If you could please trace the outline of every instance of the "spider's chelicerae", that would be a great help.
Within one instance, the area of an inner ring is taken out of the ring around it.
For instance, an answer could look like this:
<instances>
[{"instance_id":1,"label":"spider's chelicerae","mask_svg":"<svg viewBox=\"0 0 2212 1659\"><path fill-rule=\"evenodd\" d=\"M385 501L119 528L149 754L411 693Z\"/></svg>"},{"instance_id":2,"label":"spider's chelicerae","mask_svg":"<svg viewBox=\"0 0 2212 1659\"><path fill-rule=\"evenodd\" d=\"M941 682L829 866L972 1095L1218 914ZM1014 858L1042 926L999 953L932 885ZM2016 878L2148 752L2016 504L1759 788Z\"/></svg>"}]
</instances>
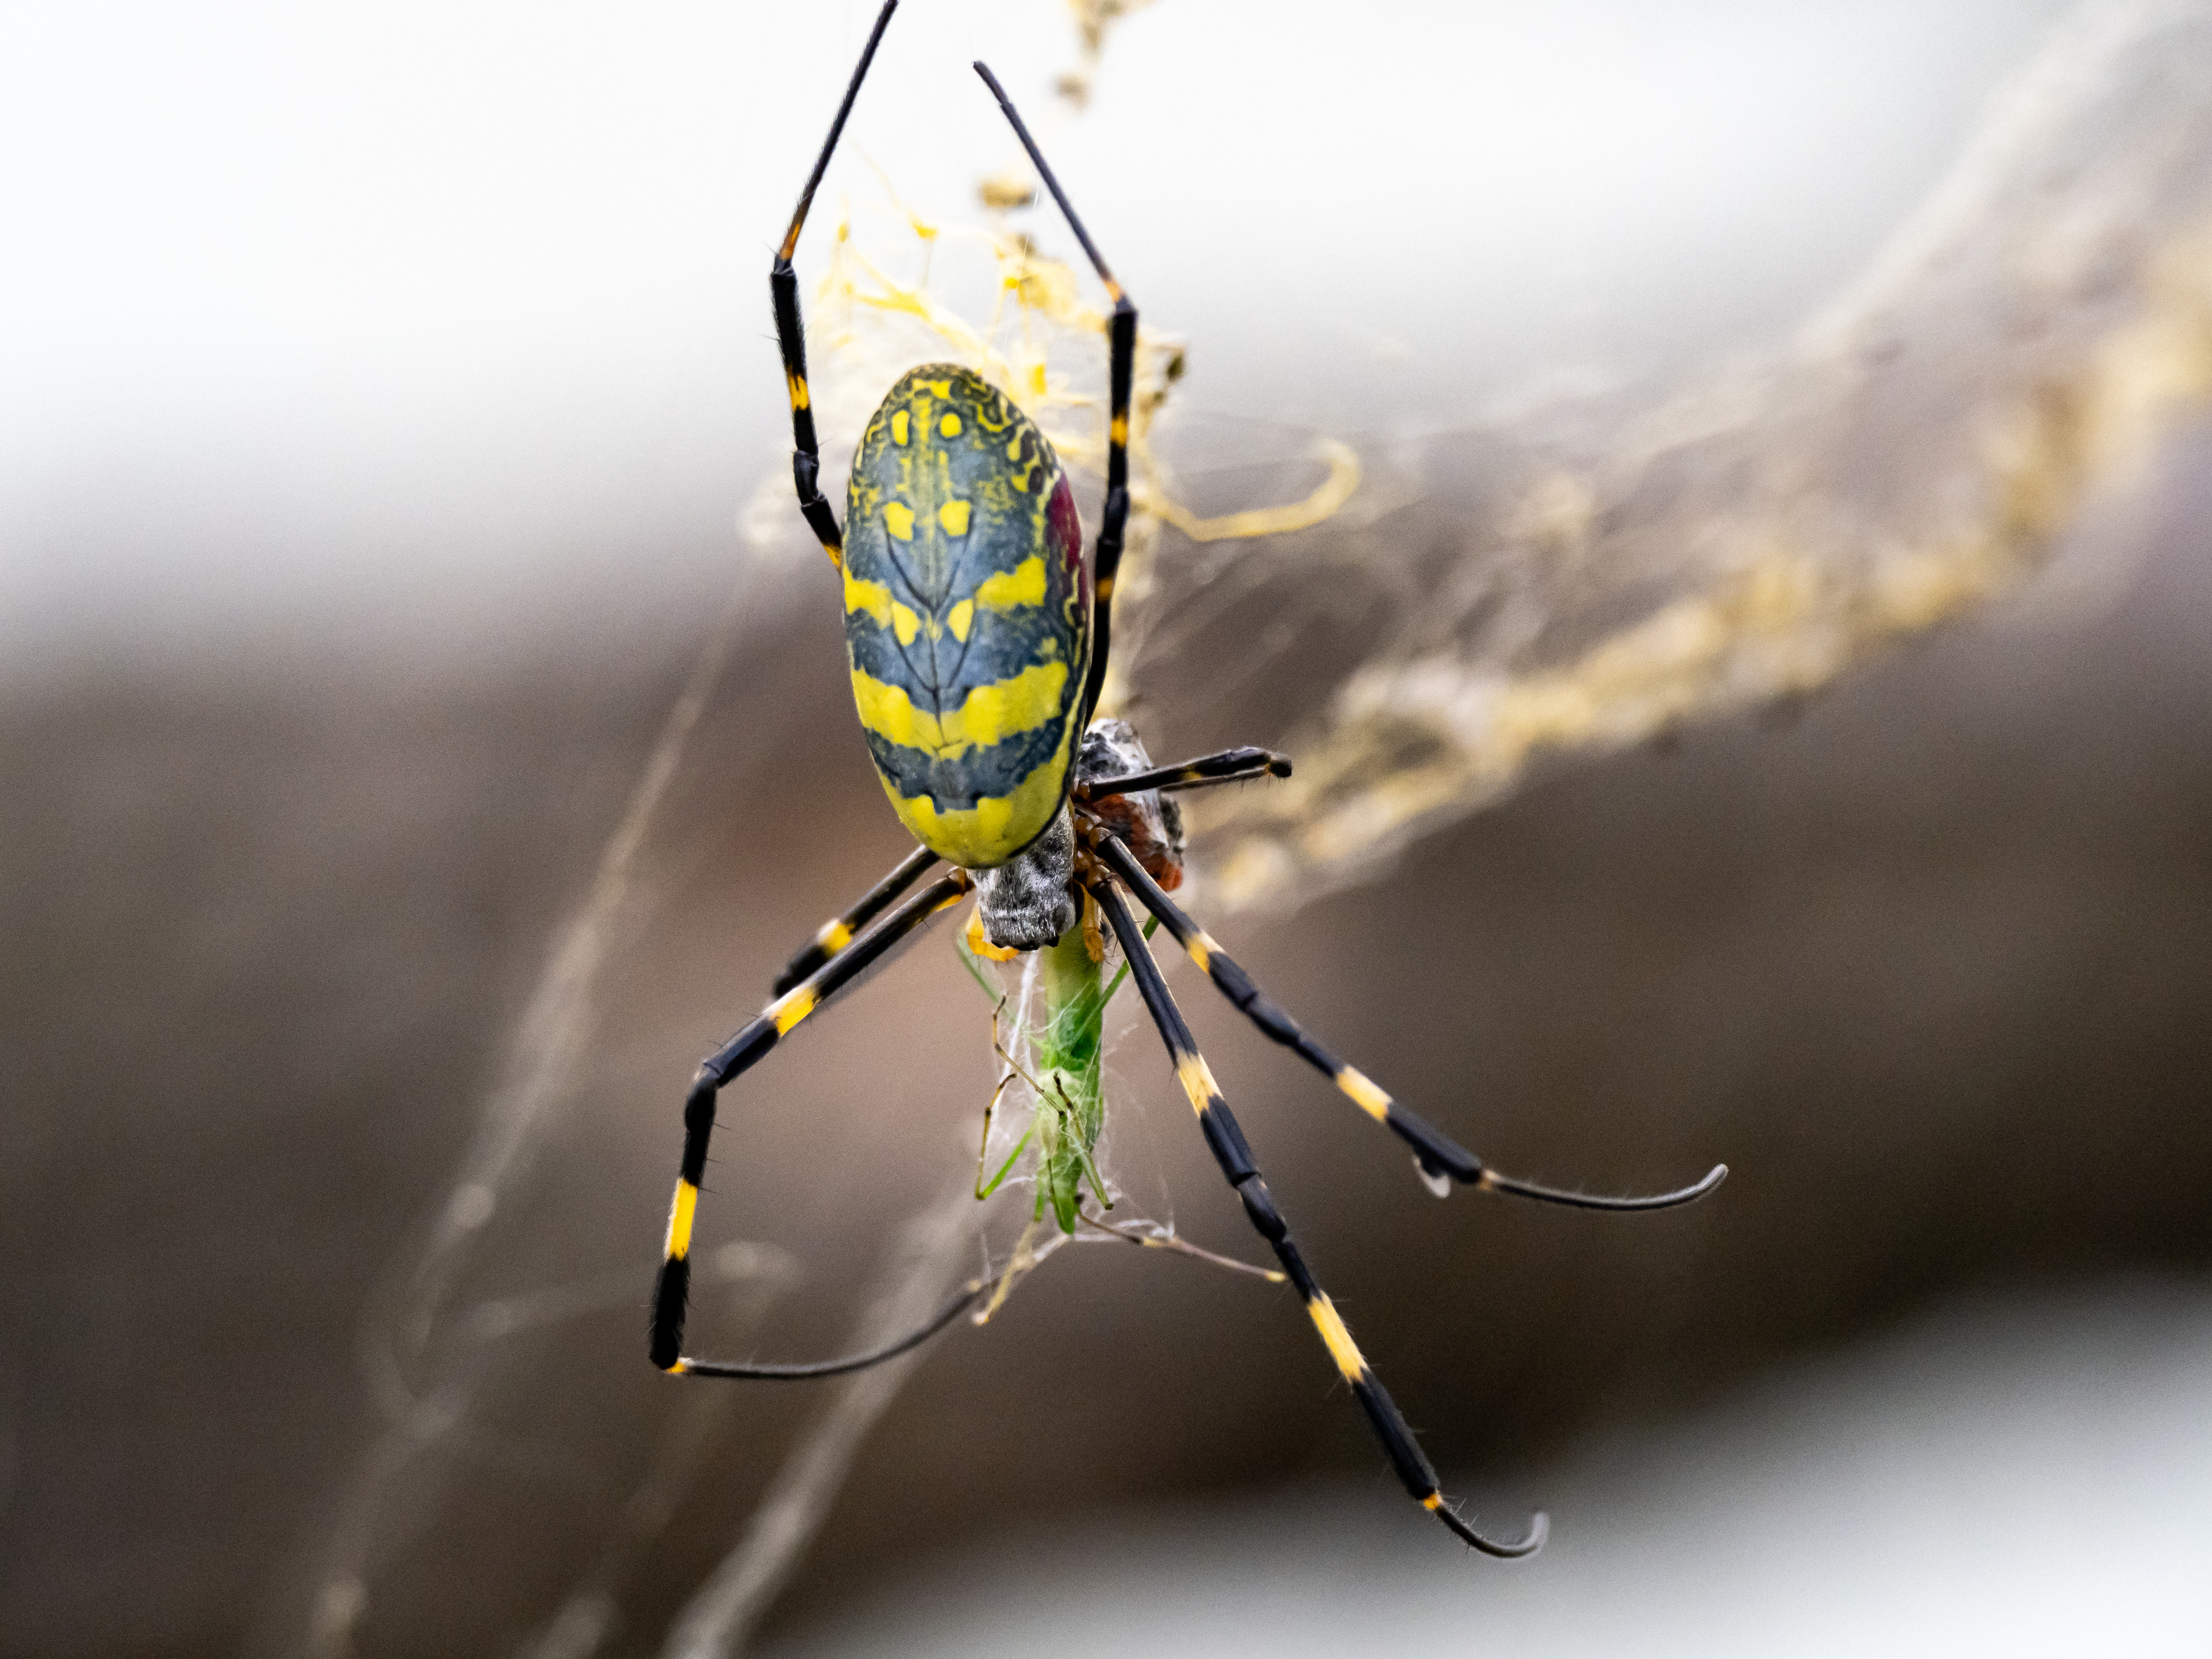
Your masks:
<instances>
[{"instance_id":1,"label":"spider's chelicerae","mask_svg":"<svg viewBox=\"0 0 2212 1659\"><path fill-rule=\"evenodd\" d=\"M853 687L871 752L893 807L921 846L849 910L824 927L775 982L774 1000L700 1066L685 1104L685 1142L652 1311L651 1360L672 1374L748 1377L820 1376L860 1369L912 1348L993 1290L997 1281L975 1281L922 1328L874 1352L815 1365L733 1364L686 1357L682 1350L693 1224L720 1091L841 989L971 890L979 897L970 943L996 958L1040 950L1097 963L1110 929L1223 1174L1273 1253L1410 1494L1468 1545L1495 1556L1526 1555L1543 1541L1544 1516L1513 1542L1485 1538L1444 1502L1432 1468L1304 1261L1140 933L1125 891L1163 925L1224 995L1273 1039L1293 1049L1410 1147L1421 1177L1441 1196L1455 1183L1557 1203L1608 1210L1656 1210L1712 1191L1726 1167L1682 1190L1643 1198L1596 1198L1518 1182L1490 1169L1309 1036L1168 895L1181 881L1182 825L1173 792L1290 773L1284 757L1246 747L1155 769L1126 721L1093 719L1107 669L1114 586L1129 509L1127 444L1137 317L996 78L975 64L1111 298L1108 483L1099 534L1088 565L1069 482L1044 434L1006 395L966 368L939 362L913 368L892 387L866 428L852 468L845 528L823 495L793 257L811 204L897 0L885 0L772 268L770 291L794 424L793 476L801 511L841 574ZM1068 1113L1054 1204L1060 1225L1072 1229L1097 1119ZM908 893L940 861L950 869Z\"/></svg>"}]
</instances>

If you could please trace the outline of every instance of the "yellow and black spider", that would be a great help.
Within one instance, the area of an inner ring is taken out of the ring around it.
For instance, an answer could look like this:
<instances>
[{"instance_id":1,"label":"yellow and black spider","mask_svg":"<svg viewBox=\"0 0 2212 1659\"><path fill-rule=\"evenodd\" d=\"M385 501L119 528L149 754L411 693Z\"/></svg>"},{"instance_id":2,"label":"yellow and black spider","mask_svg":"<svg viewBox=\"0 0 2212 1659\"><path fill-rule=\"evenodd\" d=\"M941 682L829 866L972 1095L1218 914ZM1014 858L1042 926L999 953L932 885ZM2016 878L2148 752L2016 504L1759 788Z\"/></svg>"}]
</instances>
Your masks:
<instances>
[{"instance_id":1,"label":"yellow and black spider","mask_svg":"<svg viewBox=\"0 0 2212 1659\"><path fill-rule=\"evenodd\" d=\"M797 956L775 982L774 1000L700 1066L686 1101L684 1146L652 1310L651 1362L669 1373L730 1377L821 1377L876 1364L925 1340L991 1291L995 1281L975 1281L921 1328L872 1352L811 1365L730 1364L683 1354L690 1246L719 1092L841 989L971 890L979 896L970 941L987 956L1068 951L1095 964L1105 954L1097 917L1112 932L1220 1170L1277 1258L1410 1494L1468 1545L1494 1556L1524 1556L1543 1542L1545 1516L1510 1543L1483 1537L1445 1502L1431 1465L1299 1251L1124 899L1126 888L1255 1024L1326 1074L1361 1109L1409 1145L1422 1177L1441 1196L1455 1183L1557 1203L1607 1210L1656 1210L1701 1198L1723 1179L1725 1165L1685 1189L1646 1198L1599 1198L1539 1187L1493 1171L1310 1037L1167 894L1181 880L1182 828L1172 791L1290 773L1286 758L1251 747L1154 769L1125 721L1092 719L1107 668L1114 585L1129 508L1127 441L1137 317L998 81L975 64L1111 298L1109 453L1101 529L1088 567L1069 482L1044 434L1007 397L966 368L939 362L913 368L893 386L866 428L852 468L845 529L823 495L793 257L811 204L897 1L885 0L774 263L770 291L794 424L793 476L801 511L842 576L849 664L859 714L884 790L920 847ZM1072 1231L1097 1129L1094 1038L1091 1113L1073 1112L1046 1177L1060 1225ZM940 860L951 868L908 897L908 890Z\"/></svg>"}]
</instances>

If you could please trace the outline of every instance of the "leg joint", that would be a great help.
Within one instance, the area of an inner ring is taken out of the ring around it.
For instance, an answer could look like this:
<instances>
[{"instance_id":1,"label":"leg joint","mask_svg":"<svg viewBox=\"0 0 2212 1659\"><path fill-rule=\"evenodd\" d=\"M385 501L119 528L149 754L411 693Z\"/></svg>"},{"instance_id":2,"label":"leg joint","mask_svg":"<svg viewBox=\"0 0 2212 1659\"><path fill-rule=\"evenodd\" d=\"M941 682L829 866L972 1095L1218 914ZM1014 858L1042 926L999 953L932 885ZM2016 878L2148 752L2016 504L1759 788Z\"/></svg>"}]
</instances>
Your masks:
<instances>
[{"instance_id":1,"label":"leg joint","mask_svg":"<svg viewBox=\"0 0 2212 1659\"><path fill-rule=\"evenodd\" d=\"M1305 1034L1284 1010L1261 993L1239 972L1236 976L1242 983L1224 986L1231 1002L1256 1024L1273 1042L1298 1048Z\"/></svg>"},{"instance_id":2,"label":"leg joint","mask_svg":"<svg viewBox=\"0 0 2212 1659\"><path fill-rule=\"evenodd\" d=\"M1416 1160L1430 1176L1447 1176L1462 1184L1473 1184L1481 1178L1484 1167L1480 1159L1457 1145L1420 1118L1395 1104L1385 1124L1414 1151Z\"/></svg>"},{"instance_id":3,"label":"leg joint","mask_svg":"<svg viewBox=\"0 0 2212 1659\"><path fill-rule=\"evenodd\" d=\"M1200 1127L1228 1182L1241 1190L1243 1182L1258 1178L1259 1170L1237 1124L1217 1102L1200 1115Z\"/></svg>"},{"instance_id":4,"label":"leg joint","mask_svg":"<svg viewBox=\"0 0 2212 1659\"><path fill-rule=\"evenodd\" d=\"M678 1258L663 1262L655 1287L649 1343L649 1357L655 1368L665 1371L673 1368L680 1356L684 1327L690 1268L688 1259Z\"/></svg>"},{"instance_id":5,"label":"leg joint","mask_svg":"<svg viewBox=\"0 0 2212 1659\"><path fill-rule=\"evenodd\" d=\"M1382 1386L1370 1375L1354 1385L1354 1393L1407 1492L1418 1501L1425 1501L1438 1490L1434 1471L1406 1423Z\"/></svg>"},{"instance_id":6,"label":"leg joint","mask_svg":"<svg viewBox=\"0 0 2212 1659\"><path fill-rule=\"evenodd\" d=\"M712 1072L702 1066L686 1098L684 1116L687 1134L695 1135L710 1131L714 1125L719 1085Z\"/></svg>"},{"instance_id":7,"label":"leg joint","mask_svg":"<svg viewBox=\"0 0 2212 1659\"><path fill-rule=\"evenodd\" d=\"M1235 1188L1255 1229L1272 1244L1279 1246L1287 1239L1287 1224L1277 1209L1262 1178L1255 1170L1235 1183Z\"/></svg>"}]
</instances>

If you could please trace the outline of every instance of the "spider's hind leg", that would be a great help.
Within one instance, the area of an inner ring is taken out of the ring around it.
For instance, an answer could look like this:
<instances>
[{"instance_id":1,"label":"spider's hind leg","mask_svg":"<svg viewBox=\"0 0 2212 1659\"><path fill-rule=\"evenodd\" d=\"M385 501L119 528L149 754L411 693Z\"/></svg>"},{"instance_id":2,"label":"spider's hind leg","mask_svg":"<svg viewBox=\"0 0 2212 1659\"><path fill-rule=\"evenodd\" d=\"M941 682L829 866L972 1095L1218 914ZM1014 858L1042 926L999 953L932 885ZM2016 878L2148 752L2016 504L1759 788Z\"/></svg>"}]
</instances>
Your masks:
<instances>
[{"instance_id":1,"label":"spider's hind leg","mask_svg":"<svg viewBox=\"0 0 2212 1659\"><path fill-rule=\"evenodd\" d=\"M1144 1000L1169 1052L1177 1079L1191 1102L1207 1143L1255 1230L1266 1239L1304 1302L1308 1312L1344 1380L1349 1384L1407 1492L1466 1543L1487 1554L1508 1558L1531 1554L1542 1545L1548 1528L1545 1516L1537 1513L1525 1538L1504 1543L1479 1534L1450 1508L1440 1492L1436 1474L1409 1427L1354 1343L1341 1317L1306 1265L1276 1206L1238 1127L1222 1097L1131 915L1110 881L1100 879L1091 887L1120 942Z\"/></svg>"},{"instance_id":2,"label":"spider's hind leg","mask_svg":"<svg viewBox=\"0 0 2212 1659\"><path fill-rule=\"evenodd\" d=\"M1091 848L1160 921L1221 992L1267 1036L1297 1053L1332 1080L1357 1105L1410 1146L1422 1178L1439 1197L1448 1193L1453 1182L1507 1194L1577 1207L1615 1211L1656 1210L1692 1202L1714 1190L1727 1176L1727 1165L1719 1164L1692 1186L1662 1194L1620 1197L1582 1194L1549 1188L1503 1175L1398 1103L1371 1079L1322 1046L1263 992L1213 939L1174 902L1119 839L1094 824L1085 836Z\"/></svg>"}]
</instances>

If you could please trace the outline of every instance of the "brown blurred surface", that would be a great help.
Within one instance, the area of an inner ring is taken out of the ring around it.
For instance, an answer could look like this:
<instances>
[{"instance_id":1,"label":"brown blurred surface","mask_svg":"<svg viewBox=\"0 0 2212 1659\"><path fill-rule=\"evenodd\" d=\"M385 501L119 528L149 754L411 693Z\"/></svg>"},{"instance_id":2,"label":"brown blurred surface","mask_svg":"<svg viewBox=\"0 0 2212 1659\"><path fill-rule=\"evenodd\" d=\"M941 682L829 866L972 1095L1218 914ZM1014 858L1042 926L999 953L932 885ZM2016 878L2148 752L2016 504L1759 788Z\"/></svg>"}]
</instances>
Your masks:
<instances>
[{"instance_id":1,"label":"brown blurred surface","mask_svg":"<svg viewBox=\"0 0 2212 1659\"><path fill-rule=\"evenodd\" d=\"M1364 1344L1456 1487L1528 1497L1516 1472L1601 1425L1661 1414L1789 1354L1846 1340L1960 1288L2212 1260L2212 656L2206 441L2173 452L2150 501L2083 533L2156 549L2141 579L2106 614L2034 622L2015 606L1874 667L1794 716L1688 732L1676 747L1572 768L1413 853L1391 878L1275 922L1217 927L1271 990L1401 1095L1510 1172L1613 1191L1677 1182L1724 1158L1735 1172L1716 1200L1684 1215L1619 1219L1423 1194L1396 1148L1180 972L1173 981L1284 1206ZM682 671L683 639L659 662L600 661L582 639L508 676L100 674L15 690L6 708L5 1323L0 1333L0 1651L27 1655L204 1655L283 1642L335 1492L374 1427L354 1355L358 1316L379 1268L434 1206L555 928L581 890ZM1371 1472L1372 1524L1431 1548L1285 1294L1155 1255L1098 1249L1055 1258L987 1330L948 1337L878 1431L779 1617L795 1621L900 1560L1128 1501ZM689 1065L749 1011L789 947L902 850L848 716L831 610L817 605L755 639L712 707L626 918L593 1063L455 1303L616 1271L650 1277ZM763 1353L811 1354L834 1344L895 1224L959 1176L991 1075L987 1009L939 939L818 1024L727 1112L703 1237L777 1240L808 1272L757 1337ZM580 1571L672 1410L672 1386L647 1370L637 1310L512 1339L459 1445L398 1486L375 1557L364 1653L509 1650ZM678 1524L626 1595L618 1652L641 1652L732 1538L811 1396L745 1390L702 1458ZM1118 1045L1116 1168L1200 1243L1249 1255L1253 1246L1141 1029ZM1146 726L1156 755L1277 735L1166 676Z\"/></svg>"}]
</instances>

